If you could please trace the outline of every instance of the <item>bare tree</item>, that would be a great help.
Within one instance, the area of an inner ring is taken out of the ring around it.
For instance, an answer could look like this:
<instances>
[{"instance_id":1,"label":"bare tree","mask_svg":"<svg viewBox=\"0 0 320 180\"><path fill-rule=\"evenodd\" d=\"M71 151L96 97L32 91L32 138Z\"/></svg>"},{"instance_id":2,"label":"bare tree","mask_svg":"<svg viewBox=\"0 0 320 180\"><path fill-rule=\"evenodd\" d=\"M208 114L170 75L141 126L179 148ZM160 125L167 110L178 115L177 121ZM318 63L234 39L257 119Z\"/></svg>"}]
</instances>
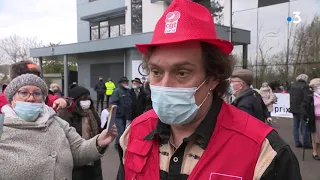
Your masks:
<instances>
[{"instance_id":1,"label":"bare tree","mask_svg":"<svg viewBox=\"0 0 320 180\"><path fill-rule=\"evenodd\" d=\"M23 60L32 60L32 58L30 58L30 54L29 49L32 48L41 47L42 43L38 41L35 37L30 38L28 37L22 37L17 35L13 35L6 38L0 40L0 56L1 60L0 62L10 63L14 63Z\"/></svg>"},{"instance_id":2,"label":"bare tree","mask_svg":"<svg viewBox=\"0 0 320 180\"><path fill-rule=\"evenodd\" d=\"M259 79L264 78L268 80L281 80L282 82L286 81L288 83L293 80L294 80L296 76L302 73L308 74L310 78L320 77L320 72L319 74L320 66L320 16L315 16L311 23L301 23L298 25L291 25L290 27L291 31L288 35L289 41L289 53L286 46L280 51L270 55L269 56L267 51L271 48L260 48L264 46L260 42L259 49L260 55L262 63L261 64L261 71ZM288 64L287 65L286 58L288 52L289 56ZM287 70L287 66L289 67Z\"/></svg>"},{"instance_id":3,"label":"bare tree","mask_svg":"<svg viewBox=\"0 0 320 180\"><path fill-rule=\"evenodd\" d=\"M211 7L210 9L212 16L214 19L216 24L222 24L224 19L223 8L224 10L224 8L222 4L223 4L221 0L211 0L210 3Z\"/></svg>"},{"instance_id":4,"label":"bare tree","mask_svg":"<svg viewBox=\"0 0 320 180\"><path fill-rule=\"evenodd\" d=\"M316 77L319 76L320 64L320 16L316 15L310 24L300 24L296 29L293 36L292 48L290 50L290 57L291 61L290 62L293 70L291 75L294 77L301 73L305 73L312 77Z\"/></svg>"}]
</instances>

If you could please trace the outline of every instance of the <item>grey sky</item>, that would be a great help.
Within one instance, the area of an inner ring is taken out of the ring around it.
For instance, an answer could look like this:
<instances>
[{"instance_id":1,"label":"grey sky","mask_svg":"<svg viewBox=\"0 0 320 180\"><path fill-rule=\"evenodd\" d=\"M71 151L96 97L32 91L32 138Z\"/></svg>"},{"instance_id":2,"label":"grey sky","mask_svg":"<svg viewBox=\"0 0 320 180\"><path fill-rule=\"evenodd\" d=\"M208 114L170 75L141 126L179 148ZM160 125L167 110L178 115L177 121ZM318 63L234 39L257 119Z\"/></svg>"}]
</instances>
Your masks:
<instances>
[{"instance_id":1,"label":"grey sky","mask_svg":"<svg viewBox=\"0 0 320 180\"><path fill-rule=\"evenodd\" d=\"M0 38L2 38L15 34L22 36L35 37L45 43L53 42L54 43L60 42L65 43L69 43L76 42L77 35L76 34L76 0L0 0Z\"/></svg>"}]
</instances>

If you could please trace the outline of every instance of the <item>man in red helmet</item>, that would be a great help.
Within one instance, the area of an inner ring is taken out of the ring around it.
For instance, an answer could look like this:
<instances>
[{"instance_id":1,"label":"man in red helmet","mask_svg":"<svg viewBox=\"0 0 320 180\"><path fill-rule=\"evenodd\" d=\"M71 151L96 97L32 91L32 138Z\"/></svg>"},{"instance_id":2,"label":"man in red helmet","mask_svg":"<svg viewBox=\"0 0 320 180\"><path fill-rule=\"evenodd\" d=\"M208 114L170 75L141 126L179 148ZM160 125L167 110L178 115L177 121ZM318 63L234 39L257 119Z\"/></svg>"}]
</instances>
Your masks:
<instances>
[{"instance_id":1,"label":"man in red helmet","mask_svg":"<svg viewBox=\"0 0 320 180\"><path fill-rule=\"evenodd\" d=\"M234 63L230 56L233 46L230 42L217 38L214 22L208 9L189 0L174 0L156 25L151 44L141 44L137 45L138 50L144 55L143 63L145 68L149 71L151 94L153 109L136 118L123 134L120 139L121 150L118 154L123 154L122 165L119 170L118 179L161 180L177 179L182 180L220 180L224 179L243 180L262 179L271 180L301 180L299 164L289 145L285 143L273 129L245 112L225 103L221 98L228 87L227 80L231 75Z\"/></svg>"},{"instance_id":2,"label":"man in red helmet","mask_svg":"<svg viewBox=\"0 0 320 180\"><path fill-rule=\"evenodd\" d=\"M10 74L10 79L14 79L14 78L23 74L28 74L26 73L34 74L38 76L40 76L40 70L38 66L34 62L30 61L21 61L11 65ZM46 104L51 107L52 107L57 110L58 109L62 109L67 108L70 112L72 111L74 107L74 103L70 99L64 98L60 98L52 93L48 93L48 95L46 99ZM4 93L3 93L1 94L0 95L0 115L1 113L1 108L8 103Z\"/></svg>"}]
</instances>

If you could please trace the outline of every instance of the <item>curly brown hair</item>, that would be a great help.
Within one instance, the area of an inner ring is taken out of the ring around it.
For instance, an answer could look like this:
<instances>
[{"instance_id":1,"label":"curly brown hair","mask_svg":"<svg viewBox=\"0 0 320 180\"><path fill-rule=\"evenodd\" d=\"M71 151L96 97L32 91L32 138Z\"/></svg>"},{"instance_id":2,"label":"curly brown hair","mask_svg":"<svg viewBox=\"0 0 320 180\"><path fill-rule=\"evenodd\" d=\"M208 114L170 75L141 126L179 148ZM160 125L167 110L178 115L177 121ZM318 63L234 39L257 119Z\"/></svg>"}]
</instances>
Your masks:
<instances>
[{"instance_id":1,"label":"curly brown hair","mask_svg":"<svg viewBox=\"0 0 320 180\"><path fill-rule=\"evenodd\" d=\"M217 86L214 91L216 92L219 97L223 97L225 94L229 85L229 83L227 80L232 74L234 67L235 63L234 59L232 55L228 55L224 53L214 45L205 42L201 42L202 54L202 56L204 60L204 65L207 78L208 77L214 77L214 78L219 80L219 84ZM149 74L148 64L150 57L155 49L155 47L151 47L146 55L143 56L142 64L142 68L146 70Z\"/></svg>"}]
</instances>

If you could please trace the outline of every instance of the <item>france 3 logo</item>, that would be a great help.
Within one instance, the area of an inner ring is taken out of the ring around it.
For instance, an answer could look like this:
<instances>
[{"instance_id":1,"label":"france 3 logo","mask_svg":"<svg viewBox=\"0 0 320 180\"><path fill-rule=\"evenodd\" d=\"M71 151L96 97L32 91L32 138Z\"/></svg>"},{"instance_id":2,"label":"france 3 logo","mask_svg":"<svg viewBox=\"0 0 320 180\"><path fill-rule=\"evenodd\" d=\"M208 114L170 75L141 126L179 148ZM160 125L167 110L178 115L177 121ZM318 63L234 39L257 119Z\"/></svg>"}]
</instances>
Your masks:
<instances>
[{"instance_id":1,"label":"france 3 logo","mask_svg":"<svg viewBox=\"0 0 320 180\"><path fill-rule=\"evenodd\" d=\"M287 20L289 23L292 22L295 24L296 24L300 23L302 19L300 14L302 14L298 11L293 11L295 12L292 12L293 17L289 16L288 18L287 16Z\"/></svg>"}]
</instances>

